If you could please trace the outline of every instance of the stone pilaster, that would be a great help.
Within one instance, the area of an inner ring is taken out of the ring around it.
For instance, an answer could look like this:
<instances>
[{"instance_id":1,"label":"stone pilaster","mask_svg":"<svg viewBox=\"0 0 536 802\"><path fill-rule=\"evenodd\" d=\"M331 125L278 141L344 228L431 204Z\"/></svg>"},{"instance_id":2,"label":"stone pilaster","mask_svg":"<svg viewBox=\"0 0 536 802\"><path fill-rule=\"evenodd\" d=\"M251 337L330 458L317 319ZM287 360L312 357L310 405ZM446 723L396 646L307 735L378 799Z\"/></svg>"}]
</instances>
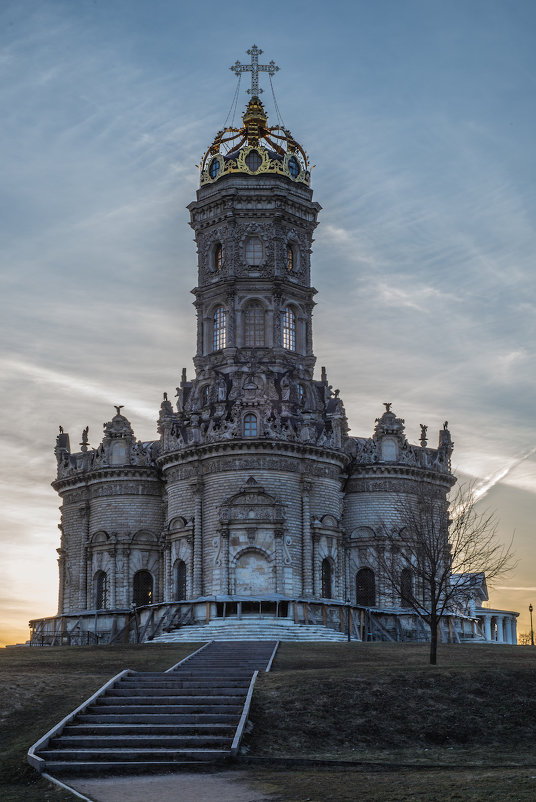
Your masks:
<instances>
[{"instance_id":1,"label":"stone pilaster","mask_svg":"<svg viewBox=\"0 0 536 802\"><path fill-rule=\"evenodd\" d=\"M221 591L224 595L228 595L230 592L229 559L229 544L230 534L228 529L223 529L221 532L221 549L222 571Z\"/></svg>"},{"instance_id":2,"label":"stone pilaster","mask_svg":"<svg viewBox=\"0 0 536 802\"><path fill-rule=\"evenodd\" d=\"M274 531L275 549L275 565L276 569L275 584L275 593L284 593L283 555L283 542L284 532L281 528Z\"/></svg>"},{"instance_id":3,"label":"stone pilaster","mask_svg":"<svg viewBox=\"0 0 536 802\"><path fill-rule=\"evenodd\" d=\"M194 598L202 595L203 591L203 540L202 517L202 512L203 490L202 483L199 479L191 487L195 500L194 529L193 558L193 594Z\"/></svg>"},{"instance_id":4,"label":"stone pilaster","mask_svg":"<svg viewBox=\"0 0 536 802\"><path fill-rule=\"evenodd\" d=\"M312 482L307 479L302 479L302 542L303 546L302 551L303 557L302 580L302 591L303 595L308 597L313 595L313 551L311 529L310 496L312 488Z\"/></svg>"}]
</instances>

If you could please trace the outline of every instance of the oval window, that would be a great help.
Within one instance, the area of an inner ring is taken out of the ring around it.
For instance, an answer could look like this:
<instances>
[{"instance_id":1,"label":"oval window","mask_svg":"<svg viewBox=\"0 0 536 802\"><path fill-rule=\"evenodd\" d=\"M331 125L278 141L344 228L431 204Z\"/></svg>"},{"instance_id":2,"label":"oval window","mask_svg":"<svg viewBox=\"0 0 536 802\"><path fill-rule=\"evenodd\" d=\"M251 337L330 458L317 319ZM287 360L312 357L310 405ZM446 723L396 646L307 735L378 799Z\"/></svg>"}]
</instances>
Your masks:
<instances>
[{"instance_id":1,"label":"oval window","mask_svg":"<svg viewBox=\"0 0 536 802\"><path fill-rule=\"evenodd\" d=\"M248 168L252 172L256 172L262 164L262 158L258 151L252 149L245 158L245 162Z\"/></svg>"},{"instance_id":2,"label":"oval window","mask_svg":"<svg viewBox=\"0 0 536 802\"><path fill-rule=\"evenodd\" d=\"M218 158L214 158L211 162L209 168L209 172L210 178L215 179L218 173L220 166L220 162Z\"/></svg>"},{"instance_id":3,"label":"oval window","mask_svg":"<svg viewBox=\"0 0 536 802\"><path fill-rule=\"evenodd\" d=\"M293 178L297 178L301 171L299 163L295 156L292 156L288 162L288 169L290 174Z\"/></svg>"}]
</instances>

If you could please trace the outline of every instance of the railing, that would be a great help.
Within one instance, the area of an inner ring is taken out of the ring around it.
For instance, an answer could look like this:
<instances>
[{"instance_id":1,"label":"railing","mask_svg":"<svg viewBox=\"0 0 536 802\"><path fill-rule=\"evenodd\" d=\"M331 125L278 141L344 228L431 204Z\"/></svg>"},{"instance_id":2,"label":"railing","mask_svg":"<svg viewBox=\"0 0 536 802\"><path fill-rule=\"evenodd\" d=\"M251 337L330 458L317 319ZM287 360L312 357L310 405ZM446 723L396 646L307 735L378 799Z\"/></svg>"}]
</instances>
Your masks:
<instances>
[{"instance_id":1,"label":"railing","mask_svg":"<svg viewBox=\"0 0 536 802\"><path fill-rule=\"evenodd\" d=\"M31 646L46 646L69 645L76 646L147 642L166 632L174 631L188 625L207 623L212 620L231 617L240 619L242 615L250 614L254 606L256 615L273 618L290 617L297 623L308 625L321 625L346 634L349 640L366 641L429 641L429 629L412 610L382 609L346 604L339 601L301 599L255 600L237 597L224 600L215 597L186 601L163 602L130 609L90 611L70 615L66 614L32 621ZM458 642L465 633L459 616L450 614L443 619L443 640ZM474 621L464 616L465 625L469 619L473 628ZM246 605L249 613L242 613Z\"/></svg>"}]
</instances>

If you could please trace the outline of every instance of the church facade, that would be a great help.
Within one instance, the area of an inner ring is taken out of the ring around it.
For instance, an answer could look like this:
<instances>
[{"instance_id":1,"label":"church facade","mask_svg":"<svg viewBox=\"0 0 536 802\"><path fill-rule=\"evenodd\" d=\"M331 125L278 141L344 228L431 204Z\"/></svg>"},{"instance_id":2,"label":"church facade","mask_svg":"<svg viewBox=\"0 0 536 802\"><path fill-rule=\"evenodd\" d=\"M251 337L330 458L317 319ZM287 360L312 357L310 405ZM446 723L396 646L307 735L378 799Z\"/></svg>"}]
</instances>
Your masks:
<instances>
[{"instance_id":1,"label":"church facade","mask_svg":"<svg viewBox=\"0 0 536 802\"><path fill-rule=\"evenodd\" d=\"M325 367L315 375L312 317L315 290L311 283L312 240L321 206L313 200L307 154L287 129L269 124L258 92L252 94L240 128L219 131L204 157L197 197L188 207L198 252L198 279L194 292L197 326L193 376L184 371L173 403L164 393L158 417L157 437L151 442L138 441L121 406L105 426L102 441L91 449L85 429L80 452L71 452L69 435L61 430L56 442L57 476L53 484L61 499L58 615L65 633L94 620L95 635L115 632L133 608L189 609L192 622L256 611L276 617L302 616L305 605L322 604L337 618L341 609L399 611L405 604L382 580L377 558L379 526L397 527L400 499L417 495L424 488L446 510L448 493L456 480L451 473L452 440L446 423L431 446L424 426L418 443L408 442L403 421L388 405L371 426L370 436L350 437L344 405L338 390L332 390ZM415 624L409 614L405 619L408 633Z\"/></svg>"}]
</instances>

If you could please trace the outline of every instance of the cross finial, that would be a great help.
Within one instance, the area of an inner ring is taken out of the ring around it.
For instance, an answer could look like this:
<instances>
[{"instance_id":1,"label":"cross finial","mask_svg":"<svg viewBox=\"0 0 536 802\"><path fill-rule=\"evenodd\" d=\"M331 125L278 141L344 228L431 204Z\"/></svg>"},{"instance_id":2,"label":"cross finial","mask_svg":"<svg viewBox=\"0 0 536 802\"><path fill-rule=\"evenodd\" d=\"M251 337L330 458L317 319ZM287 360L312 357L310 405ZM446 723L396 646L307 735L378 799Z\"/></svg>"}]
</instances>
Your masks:
<instances>
[{"instance_id":1,"label":"cross finial","mask_svg":"<svg viewBox=\"0 0 536 802\"><path fill-rule=\"evenodd\" d=\"M237 60L234 65L229 68L236 73L238 78L242 72L252 72L251 83L251 88L246 91L253 96L257 96L264 91L259 87L258 78L258 72L268 72L271 77L280 68L272 61L266 65L259 65L258 60L263 51L253 44L252 48L248 49L247 54L251 56L251 64L244 65Z\"/></svg>"},{"instance_id":2,"label":"cross finial","mask_svg":"<svg viewBox=\"0 0 536 802\"><path fill-rule=\"evenodd\" d=\"M386 409L386 412L389 413L390 411L391 405L392 407L392 402L384 402L383 406L384 405Z\"/></svg>"},{"instance_id":3,"label":"cross finial","mask_svg":"<svg viewBox=\"0 0 536 802\"><path fill-rule=\"evenodd\" d=\"M120 412L124 405L115 405L115 408L117 412L117 415L119 415L122 413Z\"/></svg>"}]
</instances>

